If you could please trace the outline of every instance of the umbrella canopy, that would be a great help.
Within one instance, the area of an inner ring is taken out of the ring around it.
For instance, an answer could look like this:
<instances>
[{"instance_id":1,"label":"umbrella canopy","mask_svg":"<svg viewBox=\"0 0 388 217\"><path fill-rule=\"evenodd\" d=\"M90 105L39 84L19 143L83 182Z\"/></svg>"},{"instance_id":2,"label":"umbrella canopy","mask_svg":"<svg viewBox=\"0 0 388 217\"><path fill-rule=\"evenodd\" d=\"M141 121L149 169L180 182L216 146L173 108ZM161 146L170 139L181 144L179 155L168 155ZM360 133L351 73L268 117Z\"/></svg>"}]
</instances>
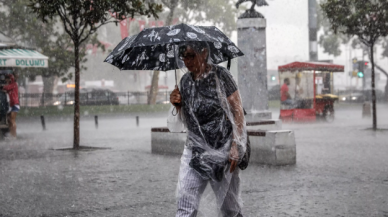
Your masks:
<instances>
[{"instance_id":1,"label":"umbrella canopy","mask_svg":"<svg viewBox=\"0 0 388 217\"><path fill-rule=\"evenodd\" d=\"M145 29L137 35L133 35L126 38L118 44L114 50L109 54L105 61L117 67L121 70L153 70L166 71L181 68L175 59L178 46L180 43L195 42L207 43L210 50L210 62L217 64L231 59L243 55L240 49L223 33L217 27L211 26L195 26L182 24L172 26L149 28Z\"/></svg>"}]
</instances>

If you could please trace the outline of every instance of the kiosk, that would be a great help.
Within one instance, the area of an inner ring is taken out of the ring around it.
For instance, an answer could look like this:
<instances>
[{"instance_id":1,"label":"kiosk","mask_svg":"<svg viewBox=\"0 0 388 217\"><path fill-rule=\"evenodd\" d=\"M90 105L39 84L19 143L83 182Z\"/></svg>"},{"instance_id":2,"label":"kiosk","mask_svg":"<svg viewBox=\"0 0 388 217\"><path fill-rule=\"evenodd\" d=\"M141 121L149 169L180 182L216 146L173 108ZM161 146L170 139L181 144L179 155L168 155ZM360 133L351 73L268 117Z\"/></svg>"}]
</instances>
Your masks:
<instances>
[{"instance_id":1,"label":"kiosk","mask_svg":"<svg viewBox=\"0 0 388 217\"><path fill-rule=\"evenodd\" d=\"M338 96L333 95L333 73L340 72L344 72L344 66L334 64L319 62L294 62L278 67L279 73L280 88L281 100L280 119L285 122L296 121L316 121L318 117L330 122L334 120L334 109L333 104L335 100L338 100Z\"/></svg>"}]
</instances>

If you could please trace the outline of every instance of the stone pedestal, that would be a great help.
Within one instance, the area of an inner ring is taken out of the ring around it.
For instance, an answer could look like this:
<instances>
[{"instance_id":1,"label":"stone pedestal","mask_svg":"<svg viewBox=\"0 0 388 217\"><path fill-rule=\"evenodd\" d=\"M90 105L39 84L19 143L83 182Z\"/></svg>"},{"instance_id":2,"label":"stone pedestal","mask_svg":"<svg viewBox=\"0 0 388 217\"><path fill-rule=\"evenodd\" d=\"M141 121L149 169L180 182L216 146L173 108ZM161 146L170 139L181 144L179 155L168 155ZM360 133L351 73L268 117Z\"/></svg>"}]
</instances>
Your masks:
<instances>
[{"instance_id":1,"label":"stone pedestal","mask_svg":"<svg viewBox=\"0 0 388 217\"><path fill-rule=\"evenodd\" d=\"M269 119L267 120L262 120L254 122L247 122L246 125L246 129L249 130L281 130L282 128L282 121L278 119Z\"/></svg>"},{"instance_id":2,"label":"stone pedestal","mask_svg":"<svg viewBox=\"0 0 388 217\"><path fill-rule=\"evenodd\" d=\"M238 34L238 46L245 55L238 59L238 84L244 108L247 113L246 118L248 134L251 142L251 162L254 163L274 165L290 165L296 163L296 145L293 131L287 130L281 130L281 120L271 120L272 114L268 110L267 66L266 45L266 19L259 13L255 15L254 11L250 10L237 20Z\"/></svg>"},{"instance_id":3,"label":"stone pedestal","mask_svg":"<svg viewBox=\"0 0 388 217\"><path fill-rule=\"evenodd\" d=\"M371 117L371 107L370 102L366 101L368 102L364 102L363 104L362 115L363 118L370 117Z\"/></svg>"},{"instance_id":4,"label":"stone pedestal","mask_svg":"<svg viewBox=\"0 0 388 217\"><path fill-rule=\"evenodd\" d=\"M178 133L171 133L168 129L167 127L162 127L158 128L152 128L151 131L151 149L152 153L165 154L177 154L179 155L183 153L184 146L186 139L187 135L188 134L184 132Z\"/></svg>"},{"instance_id":5,"label":"stone pedestal","mask_svg":"<svg viewBox=\"0 0 388 217\"><path fill-rule=\"evenodd\" d=\"M280 130L281 123L273 123L273 119L268 121L263 121L259 123L249 123L247 127L247 131L251 144L251 151L250 164L284 165L291 165L296 163L296 147L294 133L289 130ZM172 133L165 127L160 128L151 128L151 145L152 153L159 154L178 155L182 154L187 134L183 132L181 133ZM264 128L274 128L274 130L261 130Z\"/></svg>"},{"instance_id":6,"label":"stone pedestal","mask_svg":"<svg viewBox=\"0 0 388 217\"><path fill-rule=\"evenodd\" d=\"M271 119L271 114L268 110L267 72L266 45L266 20L263 18L245 18L241 19L238 19L237 23L238 31L238 46L244 54L244 56L238 58L238 84L244 108L248 114L246 117L247 121L257 121L261 119Z\"/></svg>"},{"instance_id":7,"label":"stone pedestal","mask_svg":"<svg viewBox=\"0 0 388 217\"><path fill-rule=\"evenodd\" d=\"M281 165L292 165L296 163L296 146L295 139L293 131L287 130L262 131L260 130L248 130L248 134L250 139L251 145L251 157L250 159L251 163L263 164L280 166Z\"/></svg>"}]
</instances>

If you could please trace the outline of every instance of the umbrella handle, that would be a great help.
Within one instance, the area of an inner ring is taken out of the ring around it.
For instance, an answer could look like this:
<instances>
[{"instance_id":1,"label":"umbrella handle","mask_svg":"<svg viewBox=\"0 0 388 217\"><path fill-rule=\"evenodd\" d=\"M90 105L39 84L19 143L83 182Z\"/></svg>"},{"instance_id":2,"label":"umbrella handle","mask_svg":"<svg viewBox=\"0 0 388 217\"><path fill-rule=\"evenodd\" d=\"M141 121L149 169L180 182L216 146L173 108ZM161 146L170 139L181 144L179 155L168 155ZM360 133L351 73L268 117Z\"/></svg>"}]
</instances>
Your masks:
<instances>
[{"instance_id":1,"label":"umbrella handle","mask_svg":"<svg viewBox=\"0 0 388 217\"><path fill-rule=\"evenodd\" d=\"M177 77L176 66L177 68L176 62L177 62L176 58L176 54L175 53L176 53L175 44L172 46L174 46L174 62L175 76L176 86L177 84Z\"/></svg>"},{"instance_id":2,"label":"umbrella handle","mask_svg":"<svg viewBox=\"0 0 388 217\"><path fill-rule=\"evenodd\" d=\"M176 86L177 84L177 76L176 67L175 69L175 74Z\"/></svg>"},{"instance_id":3,"label":"umbrella handle","mask_svg":"<svg viewBox=\"0 0 388 217\"><path fill-rule=\"evenodd\" d=\"M172 46L174 46L174 62L175 68L174 66L175 72L175 77L176 85L178 85L177 82L177 77L176 66L177 68L176 62L177 62L176 58L176 54L175 53L176 53L175 44ZM174 103L175 106L179 106L179 104L178 103Z\"/></svg>"}]
</instances>

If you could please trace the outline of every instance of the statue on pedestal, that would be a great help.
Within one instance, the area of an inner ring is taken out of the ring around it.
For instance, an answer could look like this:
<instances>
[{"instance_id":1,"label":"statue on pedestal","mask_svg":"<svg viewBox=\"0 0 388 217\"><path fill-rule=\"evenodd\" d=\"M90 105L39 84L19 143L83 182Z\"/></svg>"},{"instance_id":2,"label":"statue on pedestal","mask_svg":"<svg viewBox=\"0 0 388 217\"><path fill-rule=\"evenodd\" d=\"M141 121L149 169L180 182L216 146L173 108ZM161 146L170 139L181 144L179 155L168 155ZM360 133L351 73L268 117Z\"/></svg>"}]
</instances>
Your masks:
<instances>
[{"instance_id":1,"label":"statue on pedestal","mask_svg":"<svg viewBox=\"0 0 388 217\"><path fill-rule=\"evenodd\" d=\"M240 0L235 4L236 8L239 8L239 6L241 3L249 1L253 3L252 4L251 8L247 10L240 16L239 15L239 19L248 18L263 18L265 17L254 9L256 5L260 7L261 6L268 6L268 2L267 4L266 0Z\"/></svg>"}]
</instances>

